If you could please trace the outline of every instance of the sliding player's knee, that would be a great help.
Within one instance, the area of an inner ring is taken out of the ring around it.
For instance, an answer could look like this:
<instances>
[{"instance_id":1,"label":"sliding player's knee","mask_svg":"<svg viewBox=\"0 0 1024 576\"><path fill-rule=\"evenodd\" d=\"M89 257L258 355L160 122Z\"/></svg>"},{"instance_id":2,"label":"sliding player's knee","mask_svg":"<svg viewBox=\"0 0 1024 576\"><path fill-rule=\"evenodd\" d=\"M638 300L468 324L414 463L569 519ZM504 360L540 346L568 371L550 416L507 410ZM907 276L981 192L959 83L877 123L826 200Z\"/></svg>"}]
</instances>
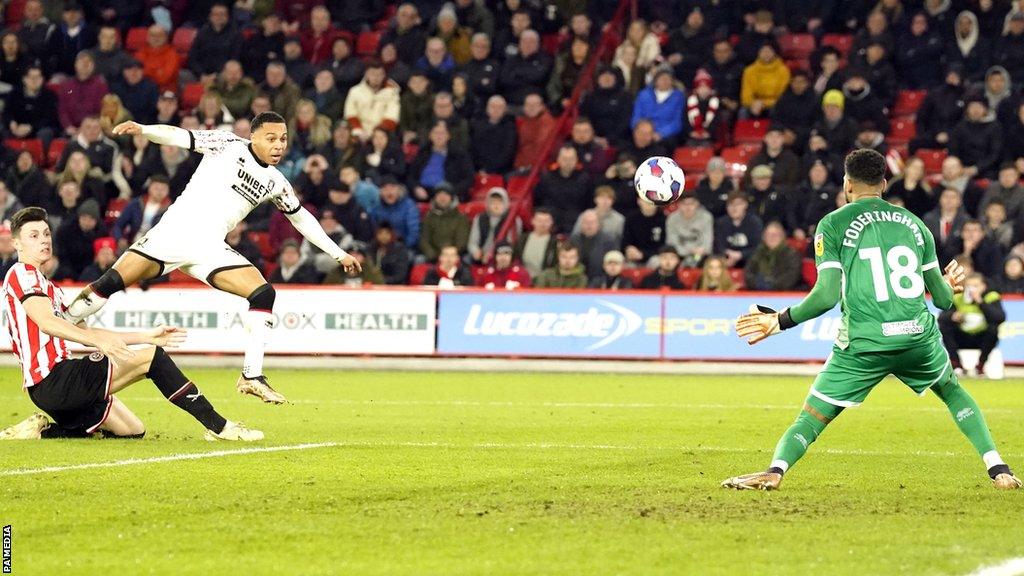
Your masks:
<instances>
[{"instance_id":1,"label":"sliding player's knee","mask_svg":"<svg viewBox=\"0 0 1024 576\"><path fill-rule=\"evenodd\" d=\"M100 278L93 282L90 287L94 293L104 298L108 298L112 295L125 289L124 281L120 273L115 268L111 268L102 274Z\"/></svg>"},{"instance_id":2,"label":"sliding player's knee","mask_svg":"<svg viewBox=\"0 0 1024 576\"><path fill-rule=\"evenodd\" d=\"M276 292L274 288L270 283L266 283L253 291L247 298L250 310L260 310L268 312L272 312L276 297Z\"/></svg>"}]
</instances>

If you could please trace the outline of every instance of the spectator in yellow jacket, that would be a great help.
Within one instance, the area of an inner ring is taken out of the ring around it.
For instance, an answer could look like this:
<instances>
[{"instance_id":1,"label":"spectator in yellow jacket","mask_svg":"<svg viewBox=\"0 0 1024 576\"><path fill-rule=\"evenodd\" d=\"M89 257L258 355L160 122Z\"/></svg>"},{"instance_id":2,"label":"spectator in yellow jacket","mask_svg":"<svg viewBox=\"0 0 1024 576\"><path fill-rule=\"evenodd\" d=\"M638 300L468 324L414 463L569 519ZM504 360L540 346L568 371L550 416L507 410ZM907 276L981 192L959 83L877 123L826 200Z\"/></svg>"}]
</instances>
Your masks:
<instances>
[{"instance_id":1,"label":"spectator in yellow jacket","mask_svg":"<svg viewBox=\"0 0 1024 576\"><path fill-rule=\"evenodd\" d=\"M766 115L787 88L790 81L790 71L783 61L778 57L776 48L770 43L766 43L759 49L758 58L744 69L741 82L741 104L749 113L753 117L761 117Z\"/></svg>"}]
</instances>

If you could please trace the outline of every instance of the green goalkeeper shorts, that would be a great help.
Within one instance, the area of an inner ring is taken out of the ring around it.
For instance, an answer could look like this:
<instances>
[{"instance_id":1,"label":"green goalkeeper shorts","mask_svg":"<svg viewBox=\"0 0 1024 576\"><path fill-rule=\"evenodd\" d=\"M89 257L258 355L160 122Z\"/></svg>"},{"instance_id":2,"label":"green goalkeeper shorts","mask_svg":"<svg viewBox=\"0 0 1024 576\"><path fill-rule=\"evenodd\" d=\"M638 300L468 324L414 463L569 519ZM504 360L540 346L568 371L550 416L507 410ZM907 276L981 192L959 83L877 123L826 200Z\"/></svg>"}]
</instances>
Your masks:
<instances>
[{"instance_id":1,"label":"green goalkeeper shorts","mask_svg":"<svg viewBox=\"0 0 1024 576\"><path fill-rule=\"evenodd\" d=\"M861 404L875 386L891 373L922 397L932 385L941 383L948 379L952 369L948 355L939 338L935 338L931 342L906 350L867 352L855 352L834 348L823 368L814 381L810 393L821 400L840 407L853 407Z\"/></svg>"}]
</instances>

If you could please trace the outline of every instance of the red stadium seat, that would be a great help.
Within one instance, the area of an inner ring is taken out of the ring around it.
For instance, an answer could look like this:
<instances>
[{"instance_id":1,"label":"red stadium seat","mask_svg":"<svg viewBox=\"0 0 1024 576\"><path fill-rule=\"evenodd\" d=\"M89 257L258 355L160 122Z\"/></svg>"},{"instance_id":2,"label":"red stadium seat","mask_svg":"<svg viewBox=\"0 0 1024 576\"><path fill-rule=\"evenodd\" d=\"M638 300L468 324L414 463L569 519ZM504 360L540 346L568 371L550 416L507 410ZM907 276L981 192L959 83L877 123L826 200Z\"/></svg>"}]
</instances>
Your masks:
<instances>
[{"instance_id":1,"label":"red stadium seat","mask_svg":"<svg viewBox=\"0 0 1024 576\"><path fill-rule=\"evenodd\" d=\"M471 189L471 199L476 200L481 200L485 199L488 190L494 187L505 188L505 181L503 176L499 174L495 174L477 173L474 178L474 182Z\"/></svg>"},{"instance_id":2,"label":"red stadium seat","mask_svg":"<svg viewBox=\"0 0 1024 576\"><path fill-rule=\"evenodd\" d=\"M265 261L262 272L264 274L264 278L268 279L278 270L279 266L278 262L274 261Z\"/></svg>"},{"instance_id":3,"label":"red stadium seat","mask_svg":"<svg viewBox=\"0 0 1024 576\"><path fill-rule=\"evenodd\" d=\"M20 139L10 138L4 140L4 146L17 152L27 151L31 154L36 165L41 167L45 165L45 156L41 139Z\"/></svg>"},{"instance_id":4,"label":"red stadium seat","mask_svg":"<svg viewBox=\"0 0 1024 576\"><path fill-rule=\"evenodd\" d=\"M803 256L807 249L808 240L806 238L802 239L794 238L787 238L787 244L796 251L799 255Z\"/></svg>"},{"instance_id":5,"label":"red stadium seat","mask_svg":"<svg viewBox=\"0 0 1024 576\"><path fill-rule=\"evenodd\" d=\"M477 215L485 211L486 205L484 201L478 200L476 201L472 201L465 203L460 203L457 207L458 210L471 220Z\"/></svg>"},{"instance_id":6,"label":"red stadium seat","mask_svg":"<svg viewBox=\"0 0 1024 576\"><path fill-rule=\"evenodd\" d=\"M891 123L890 133L886 138L886 142L893 146L897 146L905 144L915 137L916 133L916 125L913 120L905 119L897 119Z\"/></svg>"},{"instance_id":7,"label":"red stadium seat","mask_svg":"<svg viewBox=\"0 0 1024 576\"><path fill-rule=\"evenodd\" d=\"M816 48L815 37L811 34L784 34L779 40L779 45L784 60L807 60Z\"/></svg>"},{"instance_id":8,"label":"red stadium seat","mask_svg":"<svg viewBox=\"0 0 1024 576\"><path fill-rule=\"evenodd\" d=\"M419 211L419 215L421 222L425 218L431 207L431 202L417 202L417 206Z\"/></svg>"},{"instance_id":9,"label":"red stadium seat","mask_svg":"<svg viewBox=\"0 0 1024 576\"><path fill-rule=\"evenodd\" d=\"M112 227L127 205L129 201L126 199L120 197L109 200L104 216L104 222L108 228Z\"/></svg>"},{"instance_id":10,"label":"red stadium seat","mask_svg":"<svg viewBox=\"0 0 1024 576\"><path fill-rule=\"evenodd\" d=\"M927 93L925 90L900 90L897 94L895 103L892 112L893 117L898 118L915 114L921 105Z\"/></svg>"},{"instance_id":11,"label":"red stadium seat","mask_svg":"<svg viewBox=\"0 0 1024 576\"><path fill-rule=\"evenodd\" d=\"M487 273L488 266L484 265L472 265L471 268L471 272L475 286L483 286L483 280Z\"/></svg>"},{"instance_id":12,"label":"red stadium seat","mask_svg":"<svg viewBox=\"0 0 1024 576\"><path fill-rule=\"evenodd\" d=\"M47 166L50 167L56 166L66 147L68 140L64 138L56 138L51 141L47 154Z\"/></svg>"},{"instance_id":13,"label":"red stadium seat","mask_svg":"<svg viewBox=\"0 0 1024 576\"><path fill-rule=\"evenodd\" d=\"M410 271L408 283L410 285L423 285L423 282L428 271L436 265L432 263L415 264Z\"/></svg>"},{"instance_id":14,"label":"red stadium seat","mask_svg":"<svg viewBox=\"0 0 1024 576\"><path fill-rule=\"evenodd\" d=\"M946 150L942 149L918 149L915 156L921 159L924 163L924 169L926 174L937 174L941 172L941 166L948 154Z\"/></svg>"},{"instance_id":15,"label":"red stadium seat","mask_svg":"<svg viewBox=\"0 0 1024 576\"><path fill-rule=\"evenodd\" d=\"M419 147L415 142L410 142L403 145L402 149L407 163L411 163L414 159L418 152Z\"/></svg>"},{"instance_id":16,"label":"red stadium seat","mask_svg":"<svg viewBox=\"0 0 1024 576\"><path fill-rule=\"evenodd\" d=\"M389 26L397 11L397 2L389 2L385 4L385 10L383 16L378 21L374 23L374 30L383 31Z\"/></svg>"},{"instance_id":17,"label":"red stadium seat","mask_svg":"<svg viewBox=\"0 0 1024 576\"><path fill-rule=\"evenodd\" d=\"M622 276L631 280L634 287L638 287L641 281L646 277L654 272L654 270L650 268L623 268L621 274Z\"/></svg>"},{"instance_id":18,"label":"red stadium seat","mask_svg":"<svg viewBox=\"0 0 1024 576\"><path fill-rule=\"evenodd\" d=\"M853 41L853 34L825 34L822 39L821 46L830 46L840 52L842 58L846 57L852 47Z\"/></svg>"},{"instance_id":19,"label":"red stadium seat","mask_svg":"<svg viewBox=\"0 0 1024 576\"><path fill-rule=\"evenodd\" d=\"M696 171L694 172L688 172L685 174L684 191L694 191L705 175L703 171Z\"/></svg>"},{"instance_id":20,"label":"red stadium seat","mask_svg":"<svg viewBox=\"0 0 1024 576\"><path fill-rule=\"evenodd\" d=\"M511 176L506 183L506 188L509 194L510 199L513 200L525 197L530 196L532 191L528 186L529 180L529 176Z\"/></svg>"},{"instance_id":21,"label":"red stadium seat","mask_svg":"<svg viewBox=\"0 0 1024 576\"><path fill-rule=\"evenodd\" d=\"M24 11L27 0L12 0L5 3L3 14L6 27L15 30L20 26L24 18Z\"/></svg>"},{"instance_id":22,"label":"red stadium seat","mask_svg":"<svg viewBox=\"0 0 1024 576\"><path fill-rule=\"evenodd\" d=\"M134 27L129 29L125 42L125 50L132 53L139 51L146 46L148 29L145 27Z\"/></svg>"},{"instance_id":23,"label":"red stadium seat","mask_svg":"<svg viewBox=\"0 0 1024 576\"><path fill-rule=\"evenodd\" d=\"M544 34L541 39L542 49L550 55L554 56L558 54L560 46L567 37L560 34Z\"/></svg>"},{"instance_id":24,"label":"red stadium seat","mask_svg":"<svg viewBox=\"0 0 1024 576\"><path fill-rule=\"evenodd\" d=\"M740 268L735 268L733 269L729 269L728 272L730 277L739 289L745 288L745 274L744 269Z\"/></svg>"},{"instance_id":25,"label":"red stadium seat","mask_svg":"<svg viewBox=\"0 0 1024 576\"><path fill-rule=\"evenodd\" d=\"M760 143L763 139L769 127L770 121L766 119L745 119L737 121L734 130L734 140L737 144L742 143Z\"/></svg>"},{"instance_id":26,"label":"red stadium seat","mask_svg":"<svg viewBox=\"0 0 1024 576\"><path fill-rule=\"evenodd\" d=\"M197 29L190 27L182 27L175 30L172 41L174 48L181 54L186 54L188 53L197 34Z\"/></svg>"},{"instance_id":27,"label":"red stadium seat","mask_svg":"<svg viewBox=\"0 0 1024 576\"><path fill-rule=\"evenodd\" d=\"M815 285L817 277L817 270L814 259L810 258L804 258L802 262L802 277L804 282L806 283L808 287L812 287Z\"/></svg>"},{"instance_id":28,"label":"red stadium seat","mask_svg":"<svg viewBox=\"0 0 1024 576\"><path fill-rule=\"evenodd\" d=\"M809 72L811 68L810 60L806 58L800 59L786 59L784 62L791 73L799 71Z\"/></svg>"},{"instance_id":29,"label":"red stadium seat","mask_svg":"<svg viewBox=\"0 0 1024 576\"><path fill-rule=\"evenodd\" d=\"M752 157L756 155L759 150L743 146L733 146L735 147L724 148L721 153L723 160L728 164L734 164L745 165Z\"/></svg>"},{"instance_id":30,"label":"red stadium seat","mask_svg":"<svg viewBox=\"0 0 1024 576\"><path fill-rule=\"evenodd\" d=\"M184 84L181 95L181 109L187 113L192 111L198 104L203 95L205 90L202 84L198 82Z\"/></svg>"},{"instance_id":31,"label":"red stadium seat","mask_svg":"<svg viewBox=\"0 0 1024 576\"><path fill-rule=\"evenodd\" d=\"M686 172L688 177L690 172L697 171L703 172L708 162L714 155L714 150L709 147L677 147L674 152L673 157L677 164Z\"/></svg>"},{"instance_id":32,"label":"red stadium seat","mask_svg":"<svg viewBox=\"0 0 1024 576\"><path fill-rule=\"evenodd\" d=\"M276 251L271 244L269 234L268 232L258 232L254 231L249 233L250 240L255 244L264 260L268 262L276 260Z\"/></svg>"},{"instance_id":33,"label":"red stadium seat","mask_svg":"<svg viewBox=\"0 0 1024 576\"><path fill-rule=\"evenodd\" d=\"M367 57L376 55L381 37L381 33L376 31L362 31L357 38L355 49L357 57Z\"/></svg>"},{"instance_id":34,"label":"red stadium seat","mask_svg":"<svg viewBox=\"0 0 1024 576\"><path fill-rule=\"evenodd\" d=\"M677 270L677 275L680 281L686 289L691 289L695 288L703 271L699 268L693 268L689 267L685 268L681 267Z\"/></svg>"}]
</instances>

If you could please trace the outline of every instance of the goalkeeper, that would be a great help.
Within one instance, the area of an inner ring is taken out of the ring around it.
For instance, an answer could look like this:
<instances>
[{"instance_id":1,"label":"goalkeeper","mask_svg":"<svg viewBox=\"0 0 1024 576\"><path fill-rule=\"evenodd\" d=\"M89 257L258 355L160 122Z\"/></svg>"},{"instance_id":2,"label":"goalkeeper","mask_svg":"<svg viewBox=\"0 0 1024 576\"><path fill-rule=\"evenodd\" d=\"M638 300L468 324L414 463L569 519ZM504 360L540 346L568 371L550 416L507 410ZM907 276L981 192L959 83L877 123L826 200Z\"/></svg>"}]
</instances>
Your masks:
<instances>
[{"instance_id":1,"label":"goalkeeper","mask_svg":"<svg viewBox=\"0 0 1024 576\"><path fill-rule=\"evenodd\" d=\"M850 203L822 218L813 242L819 278L811 293L799 304L779 312L756 306L737 320L737 334L752 344L825 313L841 301L842 319L834 349L814 382L797 420L780 438L768 470L724 480L724 488L776 490L787 472L806 452L809 447L845 408L858 406L881 380L891 373L922 397L930 389L946 404L957 425L981 456L996 489L1021 489L1021 482L1001 458L978 405L957 380L934 317L925 304L926 287L938 308L950 309L954 294L963 290L964 270L955 260L946 267L944 276L939 270L933 237L921 220L908 211L880 199L885 188L886 160L874 150L862 149L850 153L845 160L844 192Z\"/></svg>"}]
</instances>

